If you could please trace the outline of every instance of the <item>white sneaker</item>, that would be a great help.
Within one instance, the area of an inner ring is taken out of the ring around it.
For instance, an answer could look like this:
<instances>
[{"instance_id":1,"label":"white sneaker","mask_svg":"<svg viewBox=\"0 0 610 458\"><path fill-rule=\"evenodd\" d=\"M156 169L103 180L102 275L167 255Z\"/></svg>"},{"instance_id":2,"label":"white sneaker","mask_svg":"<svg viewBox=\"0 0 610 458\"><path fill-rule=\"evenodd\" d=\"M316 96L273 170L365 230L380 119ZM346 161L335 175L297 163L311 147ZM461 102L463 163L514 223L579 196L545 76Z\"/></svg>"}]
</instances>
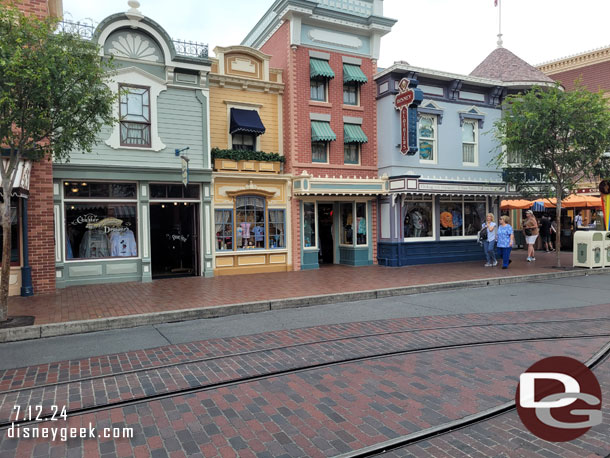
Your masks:
<instances>
[{"instance_id":1,"label":"white sneaker","mask_svg":"<svg viewBox=\"0 0 610 458\"><path fill-rule=\"evenodd\" d=\"M493 267L497 266L498 262L497 260L493 262L495 263L492 264L492 266L495 266Z\"/></svg>"},{"instance_id":2,"label":"white sneaker","mask_svg":"<svg viewBox=\"0 0 610 458\"><path fill-rule=\"evenodd\" d=\"M493 265L489 263L487 263L483 266L486 267L490 267Z\"/></svg>"},{"instance_id":3,"label":"white sneaker","mask_svg":"<svg viewBox=\"0 0 610 458\"><path fill-rule=\"evenodd\" d=\"M531 262L532 260L532 258L531 257L527 257L527 262Z\"/></svg>"},{"instance_id":4,"label":"white sneaker","mask_svg":"<svg viewBox=\"0 0 610 458\"><path fill-rule=\"evenodd\" d=\"M536 259L537 258L533 257L532 256L531 261L536 261Z\"/></svg>"}]
</instances>

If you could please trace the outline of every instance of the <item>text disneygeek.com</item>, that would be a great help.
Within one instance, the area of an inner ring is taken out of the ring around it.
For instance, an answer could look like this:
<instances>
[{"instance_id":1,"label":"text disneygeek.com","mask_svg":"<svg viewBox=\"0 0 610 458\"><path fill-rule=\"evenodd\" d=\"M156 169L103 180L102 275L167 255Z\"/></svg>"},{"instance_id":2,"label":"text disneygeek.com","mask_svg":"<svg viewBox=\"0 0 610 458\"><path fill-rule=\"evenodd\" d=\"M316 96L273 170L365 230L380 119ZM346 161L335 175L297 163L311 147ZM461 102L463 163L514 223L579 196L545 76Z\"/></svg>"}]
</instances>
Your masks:
<instances>
[{"instance_id":1,"label":"text disneygeek.com","mask_svg":"<svg viewBox=\"0 0 610 458\"><path fill-rule=\"evenodd\" d=\"M55 426L59 420L67 421L67 411L65 406L50 406L50 411L46 417L42 416L43 409L41 405L35 406L28 406L22 409L20 406L15 406L13 410L15 414L7 435L10 439L33 439L44 438L53 441L61 441L65 442L69 439L105 438L110 439L133 438L133 428L123 427L109 427L99 430L90 423L88 427L50 426L34 425L30 426L15 424L15 421L22 421L26 422L39 421L48 421Z\"/></svg>"}]
</instances>

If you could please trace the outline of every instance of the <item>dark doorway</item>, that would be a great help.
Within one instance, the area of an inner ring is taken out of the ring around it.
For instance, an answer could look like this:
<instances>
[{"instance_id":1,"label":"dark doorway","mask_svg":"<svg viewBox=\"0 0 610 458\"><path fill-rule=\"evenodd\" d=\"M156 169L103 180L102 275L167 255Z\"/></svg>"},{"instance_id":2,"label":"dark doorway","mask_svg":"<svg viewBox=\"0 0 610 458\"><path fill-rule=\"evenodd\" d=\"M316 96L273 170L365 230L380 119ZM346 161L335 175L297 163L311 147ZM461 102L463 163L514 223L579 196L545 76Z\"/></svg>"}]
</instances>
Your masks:
<instances>
[{"instance_id":1,"label":"dark doorway","mask_svg":"<svg viewBox=\"0 0 610 458\"><path fill-rule=\"evenodd\" d=\"M151 242L151 253L152 275L153 279L183 276L192 276L198 274L199 245L198 234L198 205L190 202L168 202L150 204Z\"/></svg>"},{"instance_id":2,"label":"dark doorway","mask_svg":"<svg viewBox=\"0 0 610 458\"><path fill-rule=\"evenodd\" d=\"M334 260L334 249L333 226L333 204L322 204L318 203L318 225L320 246L319 257L319 264L333 264Z\"/></svg>"}]
</instances>

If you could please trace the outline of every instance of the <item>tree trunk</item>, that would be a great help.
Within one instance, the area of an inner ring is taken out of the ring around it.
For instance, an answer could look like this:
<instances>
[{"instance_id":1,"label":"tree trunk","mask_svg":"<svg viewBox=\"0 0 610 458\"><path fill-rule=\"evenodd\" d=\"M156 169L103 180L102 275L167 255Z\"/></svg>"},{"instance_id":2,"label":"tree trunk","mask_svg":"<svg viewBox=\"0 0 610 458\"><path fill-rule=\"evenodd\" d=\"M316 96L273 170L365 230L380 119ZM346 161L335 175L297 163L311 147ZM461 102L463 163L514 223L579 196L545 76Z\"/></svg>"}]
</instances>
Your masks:
<instances>
[{"instance_id":1,"label":"tree trunk","mask_svg":"<svg viewBox=\"0 0 610 458\"><path fill-rule=\"evenodd\" d=\"M0 203L0 218L2 225L3 242L2 247L2 267L0 277L0 323L8 320L8 298L10 278L11 250L11 221L10 198L10 191L6 193L6 185L4 188L4 198L2 203Z\"/></svg>"},{"instance_id":2,"label":"tree trunk","mask_svg":"<svg viewBox=\"0 0 610 458\"><path fill-rule=\"evenodd\" d=\"M560 258L561 250L561 243L560 245L561 237L561 232L562 228L561 223L561 196L557 196L556 214L557 228L555 236L556 240L555 239L556 255L556 265L559 269L561 266L561 256Z\"/></svg>"}]
</instances>

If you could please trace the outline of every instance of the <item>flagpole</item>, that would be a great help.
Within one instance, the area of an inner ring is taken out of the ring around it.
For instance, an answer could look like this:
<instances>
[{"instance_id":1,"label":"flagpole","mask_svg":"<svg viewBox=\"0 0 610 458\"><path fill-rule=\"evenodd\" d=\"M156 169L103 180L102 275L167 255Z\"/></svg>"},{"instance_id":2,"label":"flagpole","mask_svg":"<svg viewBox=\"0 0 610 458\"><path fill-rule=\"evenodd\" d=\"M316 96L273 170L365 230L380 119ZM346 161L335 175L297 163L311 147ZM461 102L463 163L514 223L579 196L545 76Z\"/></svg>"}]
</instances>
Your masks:
<instances>
[{"instance_id":1,"label":"flagpole","mask_svg":"<svg viewBox=\"0 0 610 458\"><path fill-rule=\"evenodd\" d=\"M501 30L501 16L502 4L502 0L498 0L499 14L499 29L497 45L498 47L502 47L503 45L502 35Z\"/></svg>"}]
</instances>

